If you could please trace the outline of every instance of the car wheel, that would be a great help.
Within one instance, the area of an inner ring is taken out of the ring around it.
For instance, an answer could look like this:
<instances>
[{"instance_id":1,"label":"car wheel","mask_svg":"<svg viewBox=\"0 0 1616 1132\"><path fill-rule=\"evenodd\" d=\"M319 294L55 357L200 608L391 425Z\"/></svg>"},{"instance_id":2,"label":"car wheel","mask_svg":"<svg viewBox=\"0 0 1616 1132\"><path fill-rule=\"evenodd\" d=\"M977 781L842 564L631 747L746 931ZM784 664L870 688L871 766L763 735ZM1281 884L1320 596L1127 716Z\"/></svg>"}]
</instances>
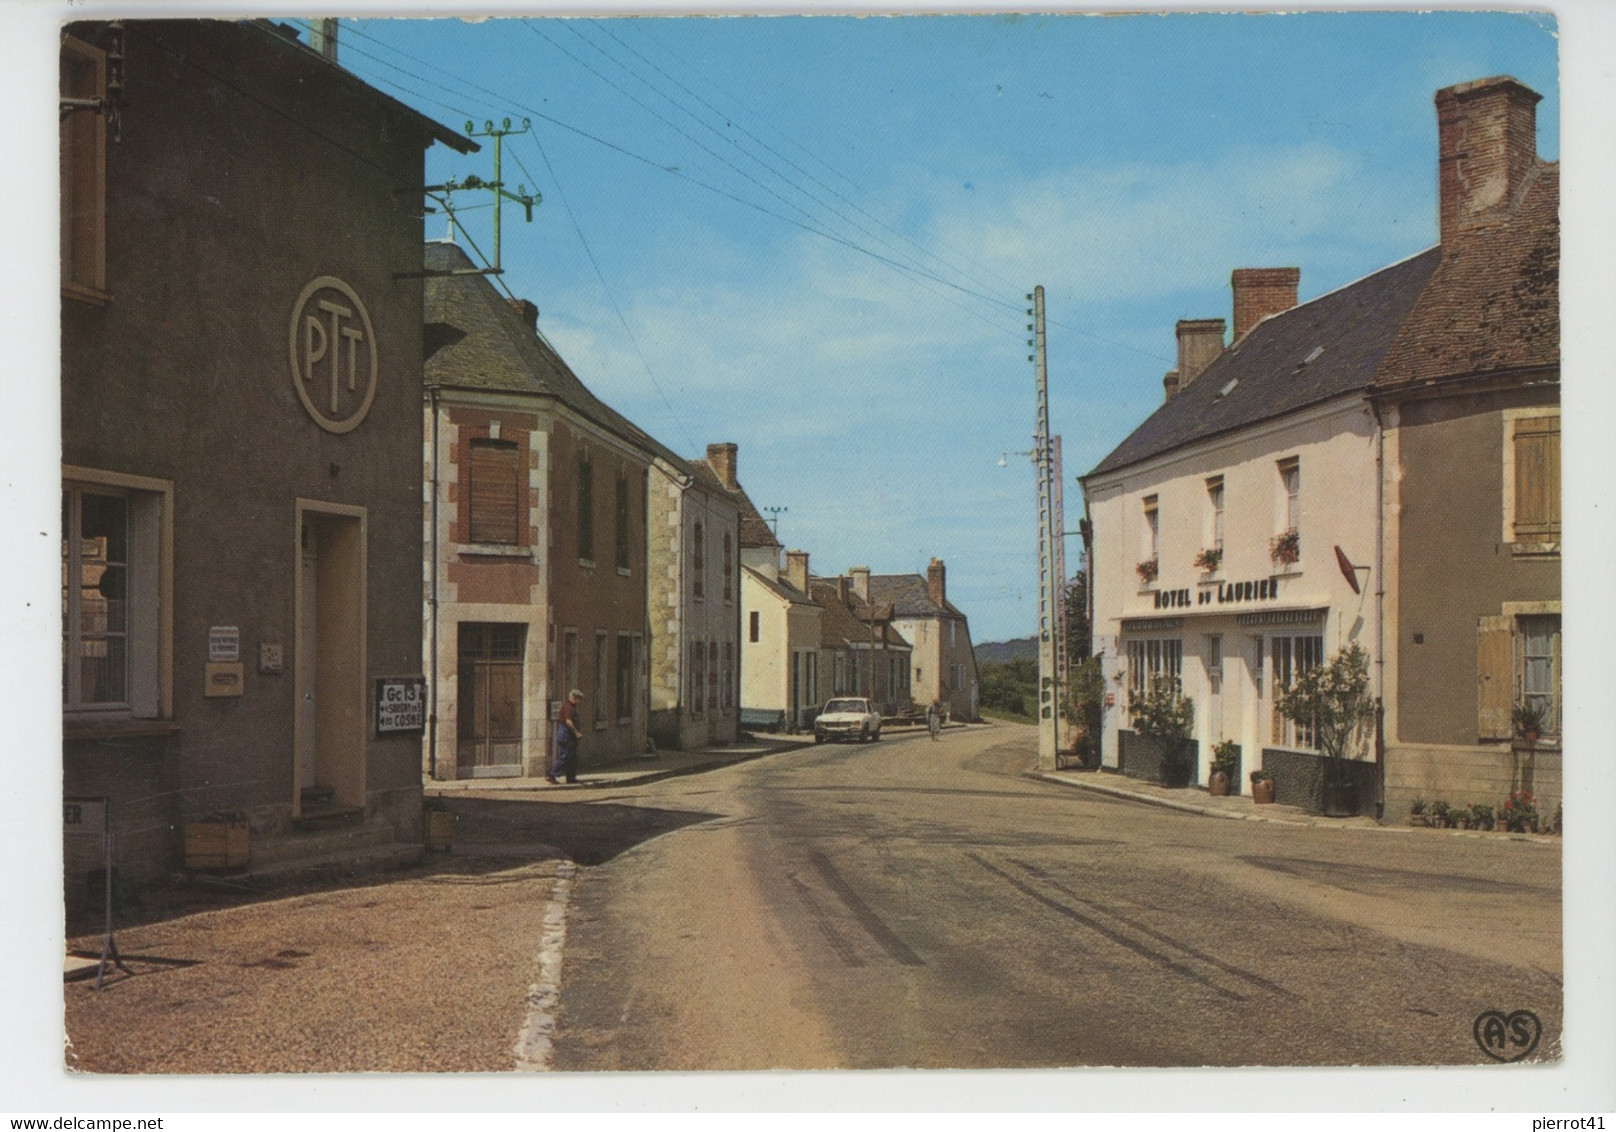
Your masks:
<instances>
[{"instance_id":1,"label":"car wheel","mask_svg":"<svg viewBox=\"0 0 1616 1132\"><path fill-rule=\"evenodd\" d=\"M822 744L825 740L825 735L816 732L814 736L814 742L817 744Z\"/></svg>"},{"instance_id":2,"label":"car wheel","mask_svg":"<svg viewBox=\"0 0 1616 1132\"><path fill-rule=\"evenodd\" d=\"M879 728L871 735L871 741L879 741L881 732Z\"/></svg>"},{"instance_id":3,"label":"car wheel","mask_svg":"<svg viewBox=\"0 0 1616 1132\"><path fill-rule=\"evenodd\" d=\"M862 728L859 737L859 742L862 743L868 742L869 738L868 728Z\"/></svg>"}]
</instances>

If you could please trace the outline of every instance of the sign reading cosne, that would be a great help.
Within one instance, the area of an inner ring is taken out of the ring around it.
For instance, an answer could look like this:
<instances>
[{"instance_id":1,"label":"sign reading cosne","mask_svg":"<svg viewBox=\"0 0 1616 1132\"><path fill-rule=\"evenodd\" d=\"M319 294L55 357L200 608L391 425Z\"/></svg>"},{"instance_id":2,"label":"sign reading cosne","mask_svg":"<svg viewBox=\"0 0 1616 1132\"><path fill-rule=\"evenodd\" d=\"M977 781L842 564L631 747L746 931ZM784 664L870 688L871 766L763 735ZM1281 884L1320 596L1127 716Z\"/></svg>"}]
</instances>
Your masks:
<instances>
[{"instance_id":1,"label":"sign reading cosne","mask_svg":"<svg viewBox=\"0 0 1616 1132\"><path fill-rule=\"evenodd\" d=\"M401 677L381 677L376 679L376 693L375 706L377 735L411 733L424 734L426 723L426 683L424 675Z\"/></svg>"},{"instance_id":2,"label":"sign reading cosne","mask_svg":"<svg viewBox=\"0 0 1616 1132\"><path fill-rule=\"evenodd\" d=\"M306 285L293 307L289 332L289 353L292 381L306 410L321 428L333 433L347 433L363 422L375 396L378 379L378 360L376 338L368 312L356 292L340 279L324 275Z\"/></svg>"}]
</instances>

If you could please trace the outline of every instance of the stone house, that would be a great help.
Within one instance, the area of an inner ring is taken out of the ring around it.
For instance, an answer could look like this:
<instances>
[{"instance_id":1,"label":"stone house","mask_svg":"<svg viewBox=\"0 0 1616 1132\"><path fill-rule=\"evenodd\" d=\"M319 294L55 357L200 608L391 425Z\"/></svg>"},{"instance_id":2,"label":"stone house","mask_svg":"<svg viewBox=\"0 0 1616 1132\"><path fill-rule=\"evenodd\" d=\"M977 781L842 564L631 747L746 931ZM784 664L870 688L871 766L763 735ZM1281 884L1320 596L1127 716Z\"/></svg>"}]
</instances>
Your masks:
<instances>
[{"instance_id":1,"label":"stone house","mask_svg":"<svg viewBox=\"0 0 1616 1132\"><path fill-rule=\"evenodd\" d=\"M67 796L100 801L116 839L116 870L134 888L181 867L186 823L225 815L247 831L254 864L420 847L420 403L422 392L421 190L425 147L441 142L465 153L475 145L358 80L290 30L264 21L141 20L66 24L61 39L63 785ZM65 853L69 899L91 868L71 836Z\"/></svg>"},{"instance_id":2,"label":"stone house","mask_svg":"<svg viewBox=\"0 0 1616 1132\"><path fill-rule=\"evenodd\" d=\"M1440 241L1434 274L1375 373L1369 394L1384 428L1386 704L1386 802L1388 816L1401 817L1414 799L1496 803L1515 788L1534 791L1544 817L1551 817L1561 797L1562 722L1558 165L1537 158L1535 108L1540 96L1513 79L1498 76L1438 91ZM1530 706L1542 715L1538 738L1528 740L1511 721L1516 705Z\"/></svg>"},{"instance_id":3,"label":"stone house","mask_svg":"<svg viewBox=\"0 0 1616 1132\"><path fill-rule=\"evenodd\" d=\"M809 725L822 702L819 666L823 609L811 598L807 552L787 551L785 571L770 570L766 565L742 567L742 638L741 701L744 710L761 713L783 713L785 728L797 731Z\"/></svg>"},{"instance_id":4,"label":"stone house","mask_svg":"<svg viewBox=\"0 0 1616 1132\"><path fill-rule=\"evenodd\" d=\"M893 607L889 604L878 606L859 601L853 592L852 580L847 574L831 578L810 578L809 586L811 599L821 608L819 671L828 683L824 698L842 695L869 697L885 716L893 716L910 708L911 646L893 626Z\"/></svg>"},{"instance_id":5,"label":"stone house","mask_svg":"<svg viewBox=\"0 0 1616 1132\"><path fill-rule=\"evenodd\" d=\"M946 568L943 560L931 558L924 578L917 574L872 575L867 567L855 566L849 570L852 594L859 603L892 607L891 625L911 647L910 697L920 707L940 701L952 719L977 720L980 688L967 616L948 600L946 592Z\"/></svg>"},{"instance_id":6,"label":"stone house","mask_svg":"<svg viewBox=\"0 0 1616 1132\"><path fill-rule=\"evenodd\" d=\"M543 776L552 754L554 711L572 688L584 694L582 765L623 759L645 751L649 727L648 500L653 465L680 469L680 459L590 392L538 331L536 307L502 297L459 246L441 241L427 245L425 401L426 574L422 629L436 724L426 737L421 762L428 777Z\"/></svg>"}]
</instances>

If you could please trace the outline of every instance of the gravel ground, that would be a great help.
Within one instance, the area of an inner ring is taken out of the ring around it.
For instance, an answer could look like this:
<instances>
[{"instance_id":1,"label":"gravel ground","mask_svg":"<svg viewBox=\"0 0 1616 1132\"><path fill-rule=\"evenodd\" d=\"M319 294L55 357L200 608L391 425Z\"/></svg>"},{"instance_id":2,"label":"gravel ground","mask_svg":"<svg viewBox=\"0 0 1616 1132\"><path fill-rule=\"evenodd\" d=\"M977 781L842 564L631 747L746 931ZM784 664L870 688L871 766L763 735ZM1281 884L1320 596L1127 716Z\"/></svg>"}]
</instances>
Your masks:
<instances>
[{"instance_id":1,"label":"gravel ground","mask_svg":"<svg viewBox=\"0 0 1616 1132\"><path fill-rule=\"evenodd\" d=\"M509 1071L528 992L538 973L538 947L559 861L454 855L354 886L302 892L119 930L116 941L132 974L114 971L98 992L90 980L65 984L66 1066L82 1072L138 1074ZM99 951L98 936L70 939L70 947Z\"/></svg>"}]
</instances>

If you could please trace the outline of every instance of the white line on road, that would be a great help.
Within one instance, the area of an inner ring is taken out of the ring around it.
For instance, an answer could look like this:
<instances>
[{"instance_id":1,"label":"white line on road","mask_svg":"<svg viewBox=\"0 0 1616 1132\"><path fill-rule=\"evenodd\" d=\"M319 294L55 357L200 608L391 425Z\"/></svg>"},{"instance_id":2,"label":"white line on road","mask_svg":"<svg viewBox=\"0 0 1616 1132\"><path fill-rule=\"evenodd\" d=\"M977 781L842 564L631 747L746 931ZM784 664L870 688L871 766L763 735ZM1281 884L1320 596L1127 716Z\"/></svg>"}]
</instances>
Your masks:
<instances>
[{"instance_id":1,"label":"white line on road","mask_svg":"<svg viewBox=\"0 0 1616 1132\"><path fill-rule=\"evenodd\" d=\"M560 977L566 932L567 908L576 867L572 861L561 861L557 869L557 877L545 910L539 952L539 973L537 981L529 987L526 998L526 1014L514 1048L514 1070L528 1072L542 1072L552 1069L554 1017L560 993Z\"/></svg>"}]
</instances>

